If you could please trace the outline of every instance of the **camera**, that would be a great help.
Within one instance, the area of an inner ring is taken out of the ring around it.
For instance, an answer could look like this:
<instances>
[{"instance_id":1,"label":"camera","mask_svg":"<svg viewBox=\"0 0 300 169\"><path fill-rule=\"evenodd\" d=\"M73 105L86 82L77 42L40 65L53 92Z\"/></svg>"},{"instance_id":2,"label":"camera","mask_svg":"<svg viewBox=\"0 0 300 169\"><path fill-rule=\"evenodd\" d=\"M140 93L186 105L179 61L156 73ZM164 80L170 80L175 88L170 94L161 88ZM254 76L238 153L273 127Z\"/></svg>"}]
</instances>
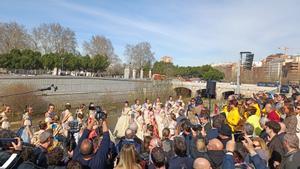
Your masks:
<instances>
[{"instance_id":1,"label":"camera","mask_svg":"<svg viewBox=\"0 0 300 169\"><path fill-rule=\"evenodd\" d=\"M245 134L241 132L238 132L234 133L234 138L236 142L243 142L241 141L245 140L244 135Z\"/></svg>"},{"instance_id":2,"label":"camera","mask_svg":"<svg viewBox=\"0 0 300 169\"><path fill-rule=\"evenodd\" d=\"M69 132L73 134L79 132L80 128L79 122L76 120L72 120L74 121L70 121L68 124L69 128Z\"/></svg>"},{"instance_id":3,"label":"camera","mask_svg":"<svg viewBox=\"0 0 300 169\"><path fill-rule=\"evenodd\" d=\"M201 131L202 127L200 124L191 124L191 128L195 131Z\"/></svg>"},{"instance_id":4,"label":"camera","mask_svg":"<svg viewBox=\"0 0 300 169\"><path fill-rule=\"evenodd\" d=\"M106 113L104 112L100 106L96 106L95 109L95 118L97 121L106 119L107 117Z\"/></svg>"},{"instance_id":5,"label":"camera","mask_svg":"<svg viewBox=\"0 0 300 169\"><path fill-rule=\"evenodd\" d=\"M8 147L12 147L12 143L13 141L16 145L17 143L17 139L11 138L0 138L0 149L5 150L10 148Z\"/></svg>"}]
</instances>

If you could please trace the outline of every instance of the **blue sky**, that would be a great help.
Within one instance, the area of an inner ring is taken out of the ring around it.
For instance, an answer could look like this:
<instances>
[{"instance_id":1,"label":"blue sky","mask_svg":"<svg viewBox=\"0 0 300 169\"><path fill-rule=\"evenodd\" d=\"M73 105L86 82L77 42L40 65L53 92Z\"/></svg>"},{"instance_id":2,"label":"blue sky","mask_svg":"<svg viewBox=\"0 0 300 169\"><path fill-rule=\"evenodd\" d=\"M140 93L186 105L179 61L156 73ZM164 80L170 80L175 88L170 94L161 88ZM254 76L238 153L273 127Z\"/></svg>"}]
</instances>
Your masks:
<instances>
[{"instance_id":1,"label":"blue sky","mask_svg":"<svg viewBox=\"0 0 300 169\"><path fill-rule=\"evenodd\" d=\"M75 31L78 42L78 48L81 52L81 46L83 41L91 39L91 35L102 35L110 39L115 49L115 53L125 62L124 51L126 44L134 44L144 41L149 41L157 59L164 55L173 56L175 64L182 65L192 65L192 66L215 63L229 62L233 62L237 60L239 56L239 52L245 50L252 51L255 55L255 60L259 60L265 57L269 54L283 52L277 47L291 47L290 54L296 53L300 53L300 0L294 0L178 0L93 0L1 0L0 9L0 22L6 22L15 21L24 25L28 30L42 23L48 23L57 22L64 26L68 27Z\"/></svg>"}]
</instances>

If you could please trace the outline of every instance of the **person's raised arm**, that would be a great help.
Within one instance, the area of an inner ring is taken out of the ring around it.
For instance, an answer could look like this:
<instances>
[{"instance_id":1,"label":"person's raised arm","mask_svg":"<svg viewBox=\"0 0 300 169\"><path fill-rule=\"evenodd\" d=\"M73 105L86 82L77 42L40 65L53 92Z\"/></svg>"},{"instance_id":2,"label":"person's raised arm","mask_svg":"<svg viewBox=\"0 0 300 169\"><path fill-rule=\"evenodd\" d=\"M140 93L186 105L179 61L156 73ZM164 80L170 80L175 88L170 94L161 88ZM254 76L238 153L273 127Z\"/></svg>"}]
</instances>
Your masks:
<instances>
[{"instance_id":1,"label":"person's raised arm","mask_svg":"<svg viewBox=\"0 0 300 169\"><path fill-rule=\"evenodd\" d=\"M73 159L76 159L80 153L80 148L81 144L85 138L86 139L87 139L90 132L94 124L94 120L93 118L89 118L88 121L87 128L85 129L84 130L81 136L75 149L73 152Z\"/></svg>"},{"instance_id":2,"label":"person's raised arm","mask_svg":"<svg viewBox=\"0 0 300 169\"><path fill-rule=\"evenodd\" d=\"M246 148L250 155L250 158L254 165L256 169L267 169L267 167L263 161L256 152L254 148L253 143L251 139L247 137L243 137L246 139L242 141L242 142L245 148Z\"/></svg>"},{"instance_id":3,"label":"person's raised arm","mask_svg":"<svg viewBox=\"0 0 300 169\"><path fill-rule=\"evenodd\" d=\"M232 139L227 142L226 147L226 151L227 151L225 156L224 157L223 162L222 169L235 169L235 166L233 157L233 153L235 149L235 142L234 137L232 134Z\"/></svg>"},{"instance_id":4,"label":"person's raised arm","mask_svg":"<svg viewBox=\"0 0 300 169\"><path fill-rule=\"evenodd\" d=\"M105 118L101 120L102 122L103 138L100 144L100 148L97 151L97 155L96 153L97 160L101 160L102 161L107 159L108 151L109 153L110 140L107 122L107 118L106 118ZM107 113L106 116L107 117Z\"/></svg>"}]
</instances>

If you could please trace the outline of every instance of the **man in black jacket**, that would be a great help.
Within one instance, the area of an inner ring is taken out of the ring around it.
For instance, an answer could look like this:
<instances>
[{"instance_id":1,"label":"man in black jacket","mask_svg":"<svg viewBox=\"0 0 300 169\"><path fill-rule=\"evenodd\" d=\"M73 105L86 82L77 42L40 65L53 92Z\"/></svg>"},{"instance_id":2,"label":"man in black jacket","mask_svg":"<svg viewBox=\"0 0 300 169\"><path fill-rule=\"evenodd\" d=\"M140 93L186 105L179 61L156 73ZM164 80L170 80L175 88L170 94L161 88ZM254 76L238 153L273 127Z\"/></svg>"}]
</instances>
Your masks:
<instances>
[{"instance_id":1,"label":"man in black jacket","mask_svg":"<svg viewBox=\"0 0 300 169\"><path fill-rule=\"evenodd\" d=\"M110 144L110 140L108 128L107 124L106 119L103 119L102 125L103 133L103 138L101 142L100 141L99 146L96 150L94 149L92 141L88 139L88 136L91 131L94 124L95 119L91 119L88 123L87 129L84 130L82 135L79 141L77 146L74 151L73 160L75 160L79 161L82 165L94 169L92 168L104 169L106 166L106 162L109 150Z\"/></svg>"}]
</instances>

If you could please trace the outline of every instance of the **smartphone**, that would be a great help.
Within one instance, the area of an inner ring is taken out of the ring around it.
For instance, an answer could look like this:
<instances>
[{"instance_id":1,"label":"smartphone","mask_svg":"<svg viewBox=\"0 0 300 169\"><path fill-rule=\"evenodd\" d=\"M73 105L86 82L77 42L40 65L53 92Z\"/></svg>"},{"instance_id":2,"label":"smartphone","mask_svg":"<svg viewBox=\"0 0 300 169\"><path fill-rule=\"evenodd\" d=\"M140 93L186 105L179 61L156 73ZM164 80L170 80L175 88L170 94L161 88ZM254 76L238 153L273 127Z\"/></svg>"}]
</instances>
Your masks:
<instances>
[{"instance_id":1,"label":"smartphone","mask_svg":"<svg viewBox=\"0 0 300 169\"><path fill-rule=\"evenodd\" d=\"M0 148L7 148L12 147L12 143L13 141L16 145L17 143L17 139L13 138L0 138Z\"/></svg>"}]
</instances>

